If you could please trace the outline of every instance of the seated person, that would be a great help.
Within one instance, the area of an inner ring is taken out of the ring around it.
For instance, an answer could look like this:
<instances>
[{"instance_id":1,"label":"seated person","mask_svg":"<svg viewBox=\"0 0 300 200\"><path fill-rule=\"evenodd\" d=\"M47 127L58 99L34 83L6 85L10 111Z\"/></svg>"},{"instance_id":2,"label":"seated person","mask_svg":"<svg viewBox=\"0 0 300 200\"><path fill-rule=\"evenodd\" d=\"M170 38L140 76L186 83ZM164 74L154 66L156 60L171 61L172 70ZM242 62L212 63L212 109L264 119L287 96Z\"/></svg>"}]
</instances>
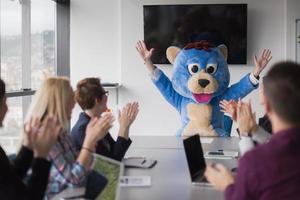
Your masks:
<instances>
[{"instance_id":1,"label":"seated person","mask_svg":"<svg viewBox=\"0 0 300 200\"><path fill-rule=\"evenodd\" d=\"M50 199L56 194L62 191L68 187L76 187L83 186L87 183L88 176L91 172L91 166L93 159L93 155L97 141L102 139L107 134L108 130L112 127L113 117L110 113L101 118L93 118L89 124L87 125L86 134L81 151L77 152L71 138L71 136L68 131L69 129L72 110L75 104L74 97L74 93L68 79L63 77L52 77L45 80L41 87L36 92L28 112L29 116L34 115L42 119L46 115L52 115L57 116L59 125L62 127L59 133L57 141L52 148L49 154L48 159L52 164L48 187L46 193L46 197ZM105 177L101 177L102 182L93 185L100 191L104 188L105 185L100 185L108 182Z\"/></svg>"},{"instance_id":2,"label":"seated person","mask_svg":"<svg viewBox=\"0 0 300 200\"><path fill-rule=\"evenodd\" d=\"M237 102L233 101L228 101L224 100L220 102L220 106L222 110L222 112L226 113L231 116L234 121L238 123L238 127L237 131L241 137L241 140L239 144L240 150L242 155L253 148L257 144L265 143L271 138L272 127L268 118L267 115L259 119L259 123L257 125L255 115L252 111L251 105L249 101L249 103L245 103L241 101Z\"/></svg>"},{"instance_id":3,"label":"seated person","mask_svg":"<svg viewBox=\"0 0 300 200\"><path fill-rule=\"evenodd\" d=\"M46 158L52 145L56 142L60 127L57 123L57 118L50 116L46 116L42 124L38 118L31 118L28 123L25 124L24 131L24 137L21 149L12 163L11 164L3 149L0 146L0 195L1 199L10 200L15 200L19 199L26 200L42 200L48 183L48 178L50 170L51 164ZM6 103L5 88L5 84L0 78L0 125L2 128L2 123L8 109ZM32 175L30 176L27 185L22 181L31 166Z\"/></svg>"},{"instance_id":4,"label":"seated person","mask_svg":"<svg viewBox=\"0 0 300 200\"><path fill-rule=\"evenodd\" d=\"M265 114L263 117L259 118L258 125L261 127L267 132L272 134L273 130L272 132L272 125L267 115Z\"/></svg>"},{"instance_id":5,"label":"seated person","mask_svg":"<svg viewBox=\"0 0 300 200\"><path fill-rule=\"evenodd\" d=\"M81 150L85 136L85 132L88 124L92 118L96 117L100 117L107 109L107 98L106 92L101 85L99 78L87 78L78 82L76 91L75 92L75 98L78 103L84 112L80 113L78 120L72 129L71 134L77 150ZM138 113L138 103L134 102L126 105L119 114L118 118L120 126L117 141L115 141L108 132L105 137L98 141L96 147L96 153L121 161L130 145L131 141L129 138L129 129L131 125L135 119Z\"/></svg>"},{"instance_id":6,"label":"seated person","mask_svg":"<svg viewBox=\"0 0 300 200\"><path fill-rule=\"evenodd\" d=\"M205 174L208 180L216 188L225 192L225 200L269 199L276 200L286 199L293 200L299 199L300 193L299 187L300 183L300 106L300 65L292 62L277 63L268 73L266 77L264 77L262 90L263 98L263 104L265 111L271 122L273 130L273 134L269 142L258 146L245 154L239 161L237 173L235 179L227 168L220 164L212 165L207 166Z\"/></svg>"}]
</instances>

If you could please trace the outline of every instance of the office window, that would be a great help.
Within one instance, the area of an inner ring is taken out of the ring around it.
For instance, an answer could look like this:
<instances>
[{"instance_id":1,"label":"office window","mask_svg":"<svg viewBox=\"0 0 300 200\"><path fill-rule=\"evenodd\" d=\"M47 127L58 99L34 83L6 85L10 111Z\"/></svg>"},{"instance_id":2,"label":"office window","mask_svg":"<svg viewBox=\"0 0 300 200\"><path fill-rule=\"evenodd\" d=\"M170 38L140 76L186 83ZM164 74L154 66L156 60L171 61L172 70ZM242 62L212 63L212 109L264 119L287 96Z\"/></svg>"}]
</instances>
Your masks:
<instances>
[{"instance_id":1,"label":"office window","mask_svg":"<svg viewBox=\"0 0 300 200\"><path fill-rule=\"evenodd\" d=\"M4 130L6 130L4 134L7 134L7 136L11 135L12 136L17 136L19 135L20 127L22 127L23 118L22 107L22 99L27 97L25 97L19 96L21 97L17 97L9 98L7 99L8 111L5 117L4 122L6 126L3 127Z\"/></svg>"},{"instance_id":2,"label":"office window","mask_svg":"<svg viewBox=\"0 0 300 200\"><path fill-rule=\"evenodd\" d=\"M31 88L36 89L39 87L44 79L45 75L55 75L55 4L57 4L53 1L47 0L31 0Z\"/></svg>"},{"instance_id":3,"label":"office window","mask_svg":"<svg viewBox=\"0 0 300 200\"><path fill-rule=\"evenodd\" d=\"M0 26L1 32L1 72L0 70L1 77L5 82L8 91L15 90L19 90L22 86L22 25L22 9L21 4L17 1L5 0L1 0L0 9L1 7L0 14L1 22Z\"/></svg>"},{"instance_id":4,"label":"office window","mask_svg":"<svg viewBox=\"0 0 300 200\"><path fill-rule=\"evenodd\" d=\"M8 111L3 124L4 128L0 130L0 143L2 147L9 152L15 152L18 143L20 138L23 127L23 121L31 101L31 96L37 88L39 88L46 76L51 75L55 75L57 71L56 65L57 61L56 55L57 29L56 31L58 14L62 13L57 8L59 3L55 1L51 0L0 0L0 33L1 37L0 44L0 53L1 59L0 72L0 76L6 83ZM61 3L69 6L69 1Z\"/></svg>"}]
</instances>

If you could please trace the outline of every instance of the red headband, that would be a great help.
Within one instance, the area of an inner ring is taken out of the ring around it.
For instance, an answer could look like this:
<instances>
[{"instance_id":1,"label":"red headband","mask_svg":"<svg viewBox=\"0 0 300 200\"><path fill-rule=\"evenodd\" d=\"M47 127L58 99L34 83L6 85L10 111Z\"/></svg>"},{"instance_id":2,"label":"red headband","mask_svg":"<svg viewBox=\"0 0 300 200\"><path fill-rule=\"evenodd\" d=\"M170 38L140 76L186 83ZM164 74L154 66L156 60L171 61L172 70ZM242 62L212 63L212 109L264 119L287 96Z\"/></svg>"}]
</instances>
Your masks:
<instances>
[{"instance_id":1,"label":"red headband","mask_svg":"<svg viewBox=\"0 0 300 200\"><path fill-rule=\"evenodd\" d=\"M207 41L205 40L201 40L200 42L196 42L187 44L184 48L184 50L187 50L195 48L195 49L200 50L210 51L210 49L214 46L212 45Z\"/></svg>"}]
</instances>

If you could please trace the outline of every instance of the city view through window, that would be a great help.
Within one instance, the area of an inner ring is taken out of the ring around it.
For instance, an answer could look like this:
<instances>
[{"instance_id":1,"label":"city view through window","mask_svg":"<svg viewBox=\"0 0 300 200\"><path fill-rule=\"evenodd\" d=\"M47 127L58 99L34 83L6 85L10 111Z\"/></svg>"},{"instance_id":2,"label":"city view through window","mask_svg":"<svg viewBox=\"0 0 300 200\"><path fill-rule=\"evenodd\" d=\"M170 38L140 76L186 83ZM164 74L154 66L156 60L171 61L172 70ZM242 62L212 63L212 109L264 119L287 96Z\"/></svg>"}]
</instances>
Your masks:
<instances>
[{"instance_id":1,"label":"city view through window","mask_svg":"<svg viewBox=\"0 0 300 200\"><path fill-rule=\"evenodd\" d=\"M24 88L28 88L24 84L23 74L29 71L22 66L22 58L25 54L22 50L22 41L24 38L22 31L22 25L30 24L30 28L31 32L30 37L25 39L30 40L31 45L28 50L30 53L30 77L25 81L30 81L31 89L35 90L40 86L46 75L55 75L55 2L51 0L22 0L25 1L30 1L30 23L27 19L22 19L22 13L24 10L19 0L1 0L0 9L1 53L1 64L0 73L1 79L6 82L6 92L14 91L18 91ZM24 105L24 98L30 99L30 96L18 96L18 97L7 98L8 109L9 109L4 121L4 126L0 132L0 143L8 152L14 152L14 149L21 135L25 113L29 105Z\"/></svg>"}]
</instances>

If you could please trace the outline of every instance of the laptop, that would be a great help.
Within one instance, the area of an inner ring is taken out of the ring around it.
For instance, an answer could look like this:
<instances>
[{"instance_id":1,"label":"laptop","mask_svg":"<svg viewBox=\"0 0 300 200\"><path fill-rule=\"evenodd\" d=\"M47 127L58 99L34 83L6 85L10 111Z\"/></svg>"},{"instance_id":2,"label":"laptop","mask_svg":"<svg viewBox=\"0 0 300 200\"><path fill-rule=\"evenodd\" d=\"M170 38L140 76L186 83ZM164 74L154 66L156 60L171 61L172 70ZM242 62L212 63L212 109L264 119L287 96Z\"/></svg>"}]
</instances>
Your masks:
<instances>
[{"instance_id":1,"label":"laptop","mask_svg":"<svg viewBox=\"0 0 300 200\"><path fill-rule=\"evenodd\" d=\"M207 180L204 174L206 167L206 163L204 157L203 151L200 140L200 136L198 134L183 140L184 147L185 153L187 160L189 171L191 179L193 185L211 186L211 185Z\"/></svg>"},{"instance_id":2,"label":"laptop","mask_svg":"<svg viewBox=\"0 0 300 200\"><path fill-rule=\"evenodd\" d=\"M93 171L91 172L87 181L86 187L73 188L69 187L54 197L52 200L64 200L79 199L112 200L118 199L119 191L119 184L121 176L123 175L124 167L123 163L97 154L93 154L93 158L94 156L92 167ZM94 184L97 183L97 185Z\"/></svg>"},{"instance_id":3,"label":"laptop","mask_svg":"<svg viewBox=\"0 0 300 200\"><path fill-rule=\"evenodd\" d=\"M103 191L97 196L96 200L113 200L118 199L119 189L119 185L120 179L123 174L124 168L124 164L120 162L113 159L96 154L94 154L94 157L93 170L97 172L107 178L107 183Z\"/></svg>"}]
</instances>

